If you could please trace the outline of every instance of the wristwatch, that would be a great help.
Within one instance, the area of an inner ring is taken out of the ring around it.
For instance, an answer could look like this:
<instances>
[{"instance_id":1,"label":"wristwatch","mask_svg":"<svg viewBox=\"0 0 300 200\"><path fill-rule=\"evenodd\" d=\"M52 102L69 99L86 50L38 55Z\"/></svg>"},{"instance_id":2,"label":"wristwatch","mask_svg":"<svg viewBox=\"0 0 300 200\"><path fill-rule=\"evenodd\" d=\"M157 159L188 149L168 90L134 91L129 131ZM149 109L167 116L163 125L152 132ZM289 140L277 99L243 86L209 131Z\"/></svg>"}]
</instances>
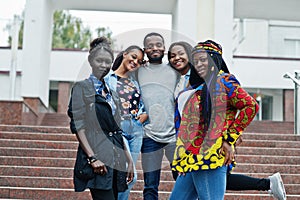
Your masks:
<instances>
[{"instance_id":1,"label":"wristwatch","mask_svg":"<svg viewBox=\"0 0 300 200\"><path fill-rule=\"evenodd\" d=\"M88 164L91 164L97 161L97 158L94 156L90 156L92 157L88 157L88 158L87 161L88 159Z\"/></svg>"}]
</instances>

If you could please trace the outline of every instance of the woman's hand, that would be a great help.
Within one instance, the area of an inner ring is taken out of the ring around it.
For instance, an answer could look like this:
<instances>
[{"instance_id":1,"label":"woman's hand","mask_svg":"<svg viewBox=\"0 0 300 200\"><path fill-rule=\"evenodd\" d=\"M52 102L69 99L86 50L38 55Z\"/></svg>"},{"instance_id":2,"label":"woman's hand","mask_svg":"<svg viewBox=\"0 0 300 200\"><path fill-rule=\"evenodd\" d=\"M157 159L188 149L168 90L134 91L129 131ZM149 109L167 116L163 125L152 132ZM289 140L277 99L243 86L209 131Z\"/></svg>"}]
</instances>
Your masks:
<instances>
[{"instance_id":1,"label":"woman's hand","mask_svg":"<svg viewBox=\"0 0 300 200\"><path fill-rule=\"evenodd\" d=\"M142 115L137 116L137 118L142 124L148 119L148 115L145 113L140 114Z\"/></svg>"},{"instance_id":2,"label":"woman's hand","mask_svg":"<svg viewBox=\"0 0 300 200\"><path fill-rule=\"evenodd\" d=\"M94 171L96 174L105 175L107 173L107 169L103 162L99 161L101 160L96 160L95 162L91 163L92 168L93 166Z\"/></svg>"},{"instance_id":3,"label":"woman's hand","mask_svg":"<svg viewBox=\"0 0 300 200\"><path fill-rule=\"evenodd\" d=\"M133 163L131 160L128 164L127 173L127 179L126 180L127 184L131 183L133 181L134 175L134 168Z\"/></svg>"},{"instance_id":4,"label":"woman's hand","mask_svg":"<svg viewBox=\"0 0 300 200\"><path fill-rule=\"evenodd\" d=\"M231 164L234 158L234 148L232 148L232 146L228 143L225 141L224 140L221 148L221 153L224 153L225 159L223 165L226 165L227 166Z\"/></svg>"}]
</instances>

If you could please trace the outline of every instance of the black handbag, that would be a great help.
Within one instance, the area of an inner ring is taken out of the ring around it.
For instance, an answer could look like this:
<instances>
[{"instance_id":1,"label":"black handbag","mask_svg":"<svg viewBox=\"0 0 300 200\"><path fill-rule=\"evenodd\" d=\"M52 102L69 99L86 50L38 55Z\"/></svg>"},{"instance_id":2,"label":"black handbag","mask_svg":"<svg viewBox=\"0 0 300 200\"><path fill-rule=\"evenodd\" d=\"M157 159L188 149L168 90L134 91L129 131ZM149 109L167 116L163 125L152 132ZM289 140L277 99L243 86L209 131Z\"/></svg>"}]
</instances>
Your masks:
<instances>
[{"instance_id":1,"label":"black handbag","mask_svg":"<svg viewBox=\"0 0 300 200\"><path fill-rule=\"evenodd\" d=\"M89 180L95 177L95 175L94 171L92 167L88 162L86 154L84 153L81 147L79 147L77 154L78 154L77 157L75 166L74 171L74 175L78 178L82 180Z\"/></svg>"}]
</instances>

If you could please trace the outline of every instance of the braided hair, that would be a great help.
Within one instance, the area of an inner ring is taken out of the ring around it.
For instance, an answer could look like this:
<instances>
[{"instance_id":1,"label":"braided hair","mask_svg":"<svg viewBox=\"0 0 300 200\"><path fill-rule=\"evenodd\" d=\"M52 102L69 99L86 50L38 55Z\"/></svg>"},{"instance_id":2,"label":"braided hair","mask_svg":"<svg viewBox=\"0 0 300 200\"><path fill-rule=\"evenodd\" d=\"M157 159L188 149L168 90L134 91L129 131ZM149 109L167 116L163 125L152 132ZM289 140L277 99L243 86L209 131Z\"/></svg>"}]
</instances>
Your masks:
<instances>
[{"instance_id":1,"label":"braided hair","mask_svg":"<svg viewBox=\"0 0 300 200\"><path fill-rule=\"evenodd\" d=\"M205 131L209 131L208 130L212 116L213 115L214 117L216 113L212 113L212 104L215 104L215 96L214 91L218 74L219 74L220 69L226 73L230 73L225 62L222 57L222 49L221 45L211 40L207 40L204 42L200 42L193 48L192 53L192 57L194 57L194 54L200 52L206 52L208 56L208 75L204 78L200 77L194 67L191 67L190 83L193 88L197 88L199 85L203 84L201 96L202 111L202 115L204 119Z\"/></svg>"}]
</instances>

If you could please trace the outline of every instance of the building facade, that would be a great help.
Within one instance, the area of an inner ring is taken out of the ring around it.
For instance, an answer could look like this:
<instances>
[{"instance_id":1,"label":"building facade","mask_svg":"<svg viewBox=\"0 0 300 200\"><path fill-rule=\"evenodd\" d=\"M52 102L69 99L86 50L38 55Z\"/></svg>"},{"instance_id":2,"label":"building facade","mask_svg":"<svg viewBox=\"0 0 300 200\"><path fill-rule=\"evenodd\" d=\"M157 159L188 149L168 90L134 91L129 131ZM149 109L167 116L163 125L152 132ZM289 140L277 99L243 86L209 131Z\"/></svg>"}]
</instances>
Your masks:
<instances>
[{"instance_id":1,"label":"building facade","mask_svg":"<svg viewBox=\"0 0 300 200\"><path fill-rule=\"evenodd\" d=\"M158 0L130 0L126 1L113 0L109 1L101 0L89 0L85 1L75 0L27 0L25 8L25 19L23 49L19 49L17 53L16 74L12 85L11 72L12 54L10 49L4 48L0 49L0 80L1 84L0 109L9 115L13 116L20 112L23 113L11 120L1 119L0 123L29 124L40 124L41 113L53 112L66 113L70 90L72 83L87 76L89 67L86 60L88 52L75 50L73 51L51 50L52 15L54 11L59 9L74 10L89 10L167 14L172 15L172 30L158 30L150 27L140 30L133 30L119 35L115 38L119 46L127 46L131 44L136 44L142 46L142 41L145 34L151 31L156 31L165 36L167 47L172 41L185 40L192 44L208 39L217 40L223 47L225 59L231 72L237 76L243 86L256 98L260 105L260 112L257 116L257 120L288 121L294 121L295 84L291 81L282 77L287 72L293 73L300 69L300 17L295 9L300 7L300 2L296 0L281 1L277 0L266 0L262 2L257 0L166 0L162 2ZM12 104L17 105L18 113L7 109ZM12 96L12 86L14 92Z\"/></svg>"}]
</instances>

